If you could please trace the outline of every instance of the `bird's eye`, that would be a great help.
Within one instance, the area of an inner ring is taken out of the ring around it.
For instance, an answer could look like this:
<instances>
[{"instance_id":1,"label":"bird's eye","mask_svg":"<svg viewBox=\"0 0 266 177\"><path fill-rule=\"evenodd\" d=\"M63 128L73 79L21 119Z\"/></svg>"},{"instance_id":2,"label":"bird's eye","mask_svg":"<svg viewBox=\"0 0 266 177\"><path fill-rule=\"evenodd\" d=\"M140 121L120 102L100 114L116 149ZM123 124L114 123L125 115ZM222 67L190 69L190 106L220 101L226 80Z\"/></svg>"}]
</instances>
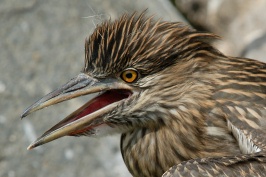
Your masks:
<instances>
[{"instance_id":1,"label":"bird's eye","mask_svg":"<svg viewBox=\"0 0 266 177\"><path fill-rule=\"evenodd\" d=\"M131 83L137 80L138 78L138 74L137 70L136 70L132 68L124 70L121 74L121 77L125 82L130 83Z\"/></svg>"}]
</instances>

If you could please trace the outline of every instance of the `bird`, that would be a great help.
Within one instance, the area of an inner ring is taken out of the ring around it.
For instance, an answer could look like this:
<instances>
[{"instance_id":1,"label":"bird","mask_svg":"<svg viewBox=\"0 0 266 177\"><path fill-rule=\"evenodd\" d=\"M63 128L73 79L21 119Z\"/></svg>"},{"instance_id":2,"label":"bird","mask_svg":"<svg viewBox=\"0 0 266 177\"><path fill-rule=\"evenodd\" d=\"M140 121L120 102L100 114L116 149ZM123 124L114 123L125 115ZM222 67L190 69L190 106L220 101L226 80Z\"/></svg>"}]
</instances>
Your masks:
<instances>
[{"instance_id":1,"label":"bird","mask_svg":"<svg viewBox=\"0 0 266 177\"><path fill-rule=\"evenodd\" d=\"M244 58L226 56L212 45L213 41L220 40L219 36L211 33L198 31L181 22L170 22L150 16L146 12L126 14L113 21L111 19L98 24L93 32L85 41L85 63L81 73L62 86L43 97L25 110L22 114L22 118L40 109L80 96L98 93L98 95L55 125L30 145L28 150L65 136L80 136L97 137L115 134L121 134L120 147L123 159L129 171L133 176L140 177L178 176L182 177L203 176L207 177L222 176L266 176L266 64L256 60Z\"/></svg>"}]
</instances>

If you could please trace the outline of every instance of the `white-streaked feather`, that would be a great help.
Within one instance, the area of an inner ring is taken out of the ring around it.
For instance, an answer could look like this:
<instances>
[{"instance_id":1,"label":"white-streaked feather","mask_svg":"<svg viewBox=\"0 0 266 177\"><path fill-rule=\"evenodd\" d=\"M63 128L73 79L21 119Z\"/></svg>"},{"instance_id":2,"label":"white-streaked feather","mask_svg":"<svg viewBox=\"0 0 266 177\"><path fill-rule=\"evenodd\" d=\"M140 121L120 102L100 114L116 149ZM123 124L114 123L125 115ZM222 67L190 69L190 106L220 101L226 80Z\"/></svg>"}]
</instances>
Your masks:
<instances>
[{"instance_id":1,"label":"white-streaked feather","mask_svg":"<svg viewBox=\"0 0 266 177\"><path fill-rule=\"evenodd\" d=\"M253 141L244 134L243 131L242 131L235 126L229 121L227 121L228 126L229 130L231 130L234 136L238 142L240 149L243 154L249 154L259 152L261 151L261 149L253 143Z\"/></svg>"}]
</instances>

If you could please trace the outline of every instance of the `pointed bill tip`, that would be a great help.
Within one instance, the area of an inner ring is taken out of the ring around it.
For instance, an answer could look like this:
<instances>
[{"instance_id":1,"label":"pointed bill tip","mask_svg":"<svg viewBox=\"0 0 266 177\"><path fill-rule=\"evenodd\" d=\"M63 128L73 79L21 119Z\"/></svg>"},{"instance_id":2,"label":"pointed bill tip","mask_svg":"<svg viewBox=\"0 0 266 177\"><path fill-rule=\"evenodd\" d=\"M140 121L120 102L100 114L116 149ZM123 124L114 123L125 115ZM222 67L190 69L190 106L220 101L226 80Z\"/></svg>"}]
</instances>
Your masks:
<instances>
[{"instance_id":1,"label":"pointed bill tip","mask_svg":"<svg viewBox=\"0 0 266 177\"><path fill-rule=\"evenodd\" d=\"M30 145L27 147L27 150L30 150L34 148L34 146Z\"/></svg>"},{"instance_id":2,"label":"pointed bill tip","mask_svg":"<svg viewBox=\"0 0 266 177\"><path fill-rule=\"evenodd\" d=\"M39 142L34 142L30 144L27 148L27 150L29 150L33 149L38 146L39 146L38 143Z\"/></svg>"},{"instance_id":3,"label":"pointed bill tip","mask_svg":"<svg viewBox=\"0 0 266 177\"><path fill-rule=\"evenodd\" d=\"M25 118L28 114L28 110L25 110L20 116L21 119Z\"/></svg>"},{"instance_id":4,"label":"pointed bill tip","mask_svg":"<svg viewBox=\"0 0 266 177\"><path fill-rule=\"evenodd\" d=\"M37 111L37 110L41 108L37 108L41 106L39 105L35 103L35 104L32 105L25 110L24 111L20 116L22 120L24 118L33 112Z\"/></svg>"},{"instance_id":5,"label":"pointed bill tip","mask_svg":"<svg viewBox=\"0 0 266 177\"><path fill-rule=\"evenodd\" d=\"M43 141L37 140L35 141L28 146L27 149L28 150L34 149L35 148L45 143L41 142Z\"/></svg>"}]
</instances>

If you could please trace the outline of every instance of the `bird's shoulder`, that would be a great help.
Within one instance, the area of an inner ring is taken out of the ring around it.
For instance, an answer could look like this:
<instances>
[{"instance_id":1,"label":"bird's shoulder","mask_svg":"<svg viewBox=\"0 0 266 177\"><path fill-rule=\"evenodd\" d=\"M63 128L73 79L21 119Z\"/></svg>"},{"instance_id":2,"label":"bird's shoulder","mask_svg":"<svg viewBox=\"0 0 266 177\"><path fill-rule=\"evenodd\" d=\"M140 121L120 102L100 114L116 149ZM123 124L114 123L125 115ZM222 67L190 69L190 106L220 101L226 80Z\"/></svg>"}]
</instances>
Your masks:
<instances>
[{"instance_id":1,"label":"bird's shoulder","mask_svg":"<svg viewBox=\"0 0 266 177\"><path fill-rule=\"evenodd\" d=\"M228 127L238 141L241 149L245 153L253 153L266 148L266 74L266 63L260 62L255 60L243 58L236 58L230 57L225 60L219 61L223 64L224 68L218 71L219 76L216 83L216 89L213 95L213 98L216 102L216 107L220 109L227 121Z\"/></svg>"}]
</instances>

